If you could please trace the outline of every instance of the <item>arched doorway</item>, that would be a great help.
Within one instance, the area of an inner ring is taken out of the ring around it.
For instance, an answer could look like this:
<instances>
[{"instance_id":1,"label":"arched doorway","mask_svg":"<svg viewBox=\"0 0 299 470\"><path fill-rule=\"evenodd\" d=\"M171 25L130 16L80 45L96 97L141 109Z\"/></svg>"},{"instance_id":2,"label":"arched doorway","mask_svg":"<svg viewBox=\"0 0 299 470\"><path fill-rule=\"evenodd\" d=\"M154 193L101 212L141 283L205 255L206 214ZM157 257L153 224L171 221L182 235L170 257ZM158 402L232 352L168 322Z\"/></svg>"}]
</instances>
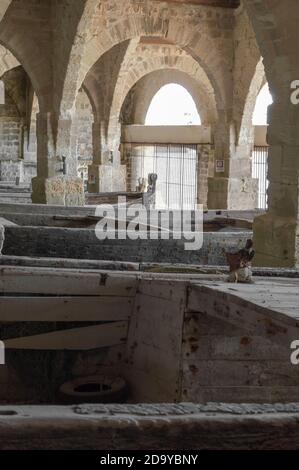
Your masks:
<instances>
[{"instance_id":1,"label":"arched doorway","mask_svg":"<svg viewBox=\"0 0 299 470\"><path fill-rule=\"evenodd\" d=\"M155 126L154 132L157 136L157 142L162 141L164 136L169 136L169 142L163 141L163 143L147 144L133 146L131 162L131 180L138 181L146 180L149 173L154 173L158 175L156 195L156 209L194 209L197 201L198 155L198 148L196 144L189 143L182 139L183 128L187 126L197 126L202 123L195 103L190 93L181 85L174 83L170 83L161 87L152 99L145 118L145 126Z\"/></svg>"},{"instance_id":2,"label":"arched doorway","mask_svg":"<svg viewBox=\"0 0 299 470\"><path fill-rule=\"evenodd\" d=\"M252 121L253 126L255 126L255 142L252 161L252 177L258 180L258 209L267 209L268 205L267 198L267 192L269 184L268 177L268 146L266 142L267 124L268 126L267 119L268 108L273 102L267 82L261 89L257 97L253 114Z\"/></svg>"}]
</instances>

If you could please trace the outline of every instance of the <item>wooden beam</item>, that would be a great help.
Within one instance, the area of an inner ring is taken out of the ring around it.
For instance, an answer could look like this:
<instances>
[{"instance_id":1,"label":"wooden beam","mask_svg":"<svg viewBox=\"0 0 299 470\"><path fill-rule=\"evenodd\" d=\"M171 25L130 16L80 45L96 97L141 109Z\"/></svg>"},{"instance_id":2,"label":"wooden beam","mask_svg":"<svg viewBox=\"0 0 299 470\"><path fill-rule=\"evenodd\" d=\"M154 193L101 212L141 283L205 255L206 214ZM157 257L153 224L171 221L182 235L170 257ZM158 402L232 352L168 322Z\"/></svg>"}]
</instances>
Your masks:
<instances>
[{"instance_id":1,"label":"wooden beam","mask_svg":"<svg viewBox=\"0 0 299 470\"><path fill-rule=\"evenodd\" d=\"M10 349L46 350L89 350L113 346L126 342L127 336L128 323L124 321L80 328L75 328L31 336L10 339L4 340L5 348Z\"/></svg>"},{"instance_id":2,"label":"wooden beam","mask_svg":"<svg viewBox=\"0 0 299 470\"><path fill-rule=\"evenodd\" d=\"M28 321L49 322L53 321L61 322L70 321L74 322L91 321L113 321L128 320L131 315L133 306L133 299L129 297L48 297L5 297L0 297L0 322L21 322Z\"/></svg>"},{"instance_id":3,"label":"wooden beam","mask_svg":"<svg viewBox=\"0 0 299 470\"><path fill-rule=\"evenodd\" d=\"M58 271L54 268L0 267L0 293L8 294L9 293L36 294L73 295L77 296L82 295L121 296L131 297L135 296L136 286L136 275L132 274L126 276L108 271L101 271L71 270L63 269Z\"/></svg>"}]
</instances>

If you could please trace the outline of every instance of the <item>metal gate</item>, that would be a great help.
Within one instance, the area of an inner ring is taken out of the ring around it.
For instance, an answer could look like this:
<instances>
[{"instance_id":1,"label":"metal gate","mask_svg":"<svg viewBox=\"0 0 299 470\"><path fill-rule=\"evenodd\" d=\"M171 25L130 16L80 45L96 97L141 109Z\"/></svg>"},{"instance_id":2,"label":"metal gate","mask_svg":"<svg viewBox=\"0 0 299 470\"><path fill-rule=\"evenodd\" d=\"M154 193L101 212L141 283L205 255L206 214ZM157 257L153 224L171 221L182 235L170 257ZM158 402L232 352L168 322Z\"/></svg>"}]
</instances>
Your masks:
<instances>
[{"instance_id":1,"label":"metal gate","mask_svg":"<svg viewBox=\"0 0 299 470\"><path fill-rule=\"evenodd\" d=\"M135 191L141 177L147 179L148 173L156 173L158 176L156 194L156 209L195 209L197 200L197 167L198 165L197 144L136 144L132 143L130 144L125 144L126 153L127 175L127 191Z\"/></svg>"},{"instance_id":2,"label":"metal gate","mask_svg":"<svg viewBox=\"0 0 299 470\"><path fill-rule=\"evenodd\" d=\"M263 209L267 209L268 205L267 202L267 191L269 183L267 178L268 168L268 146L255 146L254 148L252 162L252 176L254 179L258 179L259 185L258 204L258 208Z\"/></svg>"}]
</instances>

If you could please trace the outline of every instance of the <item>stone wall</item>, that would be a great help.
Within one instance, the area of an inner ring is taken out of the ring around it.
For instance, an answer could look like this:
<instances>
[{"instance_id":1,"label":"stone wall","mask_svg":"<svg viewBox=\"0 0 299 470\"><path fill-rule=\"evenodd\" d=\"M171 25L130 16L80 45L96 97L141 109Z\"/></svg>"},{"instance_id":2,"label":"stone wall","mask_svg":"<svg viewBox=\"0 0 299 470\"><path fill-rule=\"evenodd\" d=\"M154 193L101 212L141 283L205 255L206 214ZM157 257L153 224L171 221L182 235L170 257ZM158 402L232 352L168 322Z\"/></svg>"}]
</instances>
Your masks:
<instances>
[{"instance_id":1,"label":"stone wall","mask_svg":"<svg viewBox=\"0 0 299 470\"><path fill-rule=\"evenodd\" d=\"M247 239L251 237L251 232L229 233L204 233L204 243L202 249L194 251L186 251L184 245L184 240L106 240L100 241L96 238L95 231L88 229L37 227L7 227L5 233L5 243L3 249L3 254L8 255L40 257L72 258L85 259L148 262L162 262L185 263L209 265L227 265L225 251L232 248L236 250L245 245Z\"/></svg>"},{"instance_id":2,"label":"stone wall","mask_svg":"<svg viewBox=\"0 0 299 470\"><path fill-rule=\"evenodd\" d=\"M197 200L198 204L202 204L205 210L208 208L208 178L213 175L214 167L214 147L210 143L205 145L198 145L198 176L197 180L198 184L197 195Z\"/></svg>"},{"instance_id":3,"label":"stone wall","mask_svg":"<svg viewBox=\"0 0 299 470\"><path fill-rule=\"evenodd\" d=\"M7 71L2 77L5 89L5 104L0 106L0 181L10 183L16 183L16 181L30 185L32 177L36 176L37 152L36 127L36 116L38 112L38 100L32 89L30 82L26 73L20 65Z\"/></svg>"},{"instance_id":4,"label":"stone wall","mask_svg":"<svg viewBox=\"0 0 299 470\"><path fill-rule=\"evenodd\" d=\"M88 165L92 164L93 156L93 143L92 128L94 119L93 112L88 96L82 88L78 94L76 101L75 123L74 134L74 148L77 164L78 176L82 178L86 181L88 177Z\"/></svg>"},{"instance_id":5,"label":"stone wall","mask_svg":"<svg viewBox=\"0 0 299 470\"><path fill-rule=\"evenodd\" d=\"M87 95L84 90L80 90L76 102L76 118L77 126L76 131L77 135L76 148L76 153L79 161L81 160L88 161L92 161L93 148L92 141L92 125L94 121L93 112L89 99Z\"/></svg>"},{"instance_id":6,"label":"stone wall","mask_svg":"<svg viewBox=\"0 0 299 470\"><path fill-rule=\"evenodd\" d=\"M15 183L17 178L21 178L22 172L22 166L20 161L6 160L1 160L0 163L0 178L2 182L4 182Z\"/></svg>"},{"instance_id":7,"label":"stone wall","mask_svg":"<svg viewBox=\"0 0 299 470\"><path fill-rule=\"evenodd\" d=\"M15 182L16 177L20 177L20 164L18 160L21 156L20 142L21 130L21 120L16 106L10 96L6 94L6 101L5 105L0 106L0 181Z\"/></svg>"}]
</instances>

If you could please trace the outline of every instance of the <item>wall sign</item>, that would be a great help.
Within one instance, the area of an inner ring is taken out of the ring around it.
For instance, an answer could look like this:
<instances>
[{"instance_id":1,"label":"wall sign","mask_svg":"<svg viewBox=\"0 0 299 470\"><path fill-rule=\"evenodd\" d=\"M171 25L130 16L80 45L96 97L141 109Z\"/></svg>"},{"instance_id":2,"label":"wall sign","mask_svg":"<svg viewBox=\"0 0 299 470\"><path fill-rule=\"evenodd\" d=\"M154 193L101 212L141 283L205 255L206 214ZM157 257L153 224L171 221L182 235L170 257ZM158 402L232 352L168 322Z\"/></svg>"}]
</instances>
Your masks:
<instances>
[{"instance_id":1,"label":"wall sign","mask_svg":"<svg viewBox=\"0 0 299 470\"><path fill-rule=\"evenodd\" d=\"M225 164L224 160L216 160L216 173L223 173L225 170Z\"/></svg>"}]
</instances>

